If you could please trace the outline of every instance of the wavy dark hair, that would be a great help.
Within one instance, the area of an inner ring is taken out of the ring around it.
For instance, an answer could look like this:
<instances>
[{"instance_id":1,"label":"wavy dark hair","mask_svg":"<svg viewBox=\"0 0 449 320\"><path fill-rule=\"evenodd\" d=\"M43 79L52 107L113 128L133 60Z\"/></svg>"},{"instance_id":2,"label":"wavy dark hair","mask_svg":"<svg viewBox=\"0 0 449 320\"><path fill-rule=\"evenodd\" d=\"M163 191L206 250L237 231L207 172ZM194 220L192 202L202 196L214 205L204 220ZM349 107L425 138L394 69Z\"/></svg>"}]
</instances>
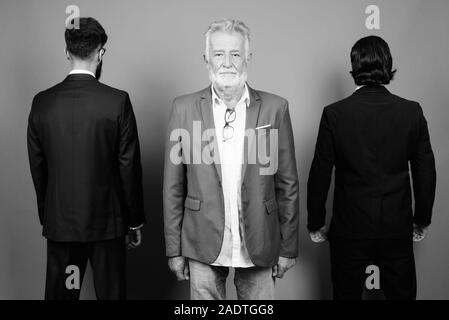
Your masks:
<instances>
[{"instance_id":1,"label":"wavy dark hair","mask_svg":"<svg viewBox=\"0 0 449 320\"><path fill-rule=\"evenodd\" d=\"M70 53L79 58L85 59L91 56L91 55L99 45L104 46L107 41L108 37L104 29L101 25L96 19L89 17L80 17L79 20L79 28L66 28L65 33L65 38L67 49ZM73 26L73 19L72 24Z\"/></svg>"},{"instance_id":2,"label":"wavy dark hair","mask_svg":"<svg viewBox=\"0 0 449 320\"><path fill-rule=\"evenodd\" d=\"M393 78L396 71L392 69L392 58L388 44L381 38L377 36L368 36L357 41L352 48L350 56L351 57L352 71L350 72L355 81L356 85L376 85L389 84Z\"/></svg>"}]
</instances>

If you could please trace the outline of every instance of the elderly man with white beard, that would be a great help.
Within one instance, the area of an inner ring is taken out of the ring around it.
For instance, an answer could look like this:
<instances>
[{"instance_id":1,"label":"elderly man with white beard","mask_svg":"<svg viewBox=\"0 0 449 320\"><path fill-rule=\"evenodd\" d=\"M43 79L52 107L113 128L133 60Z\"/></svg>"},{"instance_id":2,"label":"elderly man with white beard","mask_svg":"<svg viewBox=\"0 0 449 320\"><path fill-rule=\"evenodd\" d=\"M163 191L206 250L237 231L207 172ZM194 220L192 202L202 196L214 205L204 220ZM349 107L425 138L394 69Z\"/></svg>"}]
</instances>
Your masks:
<instances>
[{"instance_id":1,"label":"elderly man with white beard","mask_svg":"<svg viewBox=\"0 0 449 320\"><path fill-rule=\"evenodd\" d=\"M230 268L234 268L234 281L238 299L275 299L275 278L282 278L286 271L295 265L298 253L299 194L293 135L287 100L273 94L252 89L247 83L247 67L251 59L249 29L242 21L223 19L211 24L206 34L206 47L204 56L211 83L206 89L176 98L173 103L166 141L163 196L166 251L169 267L179 280L190 280L191 299L226 299L226 281ZM266 170L266 163L254 155L254 151L270 146L270 161L276 161L275 170ZM192 162L195 144L200 146L203 154L213 157L212 164L206 161ZM195 130L199 123L203 130L213 131L209 138L195 141Z\"/></svg>"}]
</instances>

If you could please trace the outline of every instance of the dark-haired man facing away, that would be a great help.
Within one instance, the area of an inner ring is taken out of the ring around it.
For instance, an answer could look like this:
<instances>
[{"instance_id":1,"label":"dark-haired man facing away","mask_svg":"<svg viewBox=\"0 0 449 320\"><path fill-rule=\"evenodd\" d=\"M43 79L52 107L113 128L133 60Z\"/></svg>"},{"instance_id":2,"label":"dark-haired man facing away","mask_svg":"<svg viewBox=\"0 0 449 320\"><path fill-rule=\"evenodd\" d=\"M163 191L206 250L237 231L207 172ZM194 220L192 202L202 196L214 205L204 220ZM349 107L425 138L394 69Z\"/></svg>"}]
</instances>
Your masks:
<instances>
[{"instance_id":1,"label":"dark-haired man facing away","mask_svg":"<svg viewBox=\"0 0 449 320\"><path fill-rule=\"evenodd\" d=\"M308 227L313 242L325 241L325 206L332 170L335 165L335 187L332 219L329 232L333 289L334 299L360 299L367 275L364 270L372 263L380 269L380 286L387 299L416 299L416 275L412 242L422 240L431 221L436 182L435 160L431 147L427 124L419 104L393 95L383 85L388 84L393 77L392 58L387 43L379 37L371 36L358 40L351 50L352 75L358 88L351 96L325 108L321 119L315 153L308 181ZM409 168L410 164L415 202L415 212L413 216Z\"/></svg>"},{"instance_id":2,"label":"dark-haired man facing away","mask_svg":"<svg viewBox=\"0 0 449 320\"><path fill-rule=\"evenodd\" d=\"M45 299L78 299L82 280L88 259L92 266L96 294L98 299L124 299L126 295L125 267L126 263L126 244L130 248L138 247L141 241L140 228L145 221L143 209L140 154L136 122L129 96L126 92L109 87L99 82L107 35L101 25L94 18L80 18L79 29L65 29L66 53L72 69L64 81L36 95L33 101L28 124L28 146L30 166L37 197L39 218L43 228L43 236L47 238L47 269Z\"/></svg>"}]
</instances>

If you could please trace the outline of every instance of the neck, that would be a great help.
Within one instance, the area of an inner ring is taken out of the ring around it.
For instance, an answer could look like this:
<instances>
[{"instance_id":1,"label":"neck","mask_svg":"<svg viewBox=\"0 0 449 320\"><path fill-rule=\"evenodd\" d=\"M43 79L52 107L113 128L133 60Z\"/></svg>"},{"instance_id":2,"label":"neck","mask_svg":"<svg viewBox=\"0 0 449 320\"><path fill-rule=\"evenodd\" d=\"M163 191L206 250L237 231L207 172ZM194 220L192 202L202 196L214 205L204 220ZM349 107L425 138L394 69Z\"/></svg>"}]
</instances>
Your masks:
<instances>
[{"instance_id":1,"label":"neck","mask_svg":"<svg viewBox=\"0 0 449 320\"><path fill-rule=\"evenodd\" d=\"M224 101L224 102L228 108L235 108L235 107L240 100L243 95L245 87L246 86L234 87L225 87L219 88L221 87L214 86L217 95L220 99Z\"/></svg>"},{"instance_id":2,"label":"neck","mask_svg":"<svg viewBox=\"0 0 449 320\"><path fill-rule=\"evenodd\" d=\"M96 73L97 63L96 63L92 61L87 61L71 60L71 70L79 69L82 70L86 70L91 72L94 74Z\"/></svg>"}]
</instances>

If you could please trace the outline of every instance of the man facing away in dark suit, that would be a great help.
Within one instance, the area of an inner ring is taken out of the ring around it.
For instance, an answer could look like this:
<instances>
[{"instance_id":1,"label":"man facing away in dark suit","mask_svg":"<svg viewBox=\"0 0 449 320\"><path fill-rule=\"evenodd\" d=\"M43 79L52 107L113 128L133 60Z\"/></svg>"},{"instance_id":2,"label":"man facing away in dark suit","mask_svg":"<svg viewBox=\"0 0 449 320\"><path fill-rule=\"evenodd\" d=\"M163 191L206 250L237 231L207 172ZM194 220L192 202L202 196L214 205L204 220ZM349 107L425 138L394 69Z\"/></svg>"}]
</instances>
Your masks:
<instances>
[{"instance_id":1,"label":"man facing away in dark suit","mask_svg":"<svg viewBox=\"0 0 449 320\"><path fill-rule=\"evenodd\" d=\"M28 148L31 171L37 196L39 219L43 227L43 236L47 238L47 267L45 299L79 299L80 289L87 262L90 261L93 271L95 291L98 299L126 299L126 247L131 248L139 246L141 241L141 227L145 221L143 206L140 154L136 122L129 96L126 92L106 86L98 81L100 74L107 36L102 26L94 18L79 18L79 28L67 28L65 32L66 54L71 66L71 71L64 81L36 95L33 101L28 123Z\"/></svg>"},{"instance_id":2,"label":"man facing away in dark suit","mask_svg":"<svg viewBox=\"0 0 449 320\"><path fill-rule=\"evenodd\" d=\"M360 299L367 275L365 271L369 265L377 265L380 276L380 287L387 299L416 299L416 275L412 241L422 241L431 220L436 184L435 162L426 121L420 105L392 94L383 86L391 81L395 72L392 68L392 57L387 43L378 36L370 36L358 40L351 50L352 75L358 88L351 96L326 107L322 115L315 152L308 181L308 227L312 240L319 243L325 241L325 205L333 167L335 166L335 186L332 217L329 236L334 299ZM412 175L415 204L413 216L411 187L409 167Z\"/></svg>"},{"instance_id":3,"label":"man facing away in dark suit","mask_svg":"<svg viewBox=\"0 0 449 320\"><path fill-rule=\"evenodd\" d=\"M163 194L166 248L169 266L180 281L190 279L191 299L226 299L226 281L230 267L235 269L234 281L239 299L274 299L274 277L282 278L285 272L295 264L298 251L298 183L293 136L287 101L278 96L250 88L247 84L247 65L251 57L249 49L249 30L242 21L224 19L211 24L206 34L206 48L204 57L212 85L198 92L175 98L168 128L166 147ZM270 150L268 160L257 155L255 150Z\"/></svg>"}]
</instances>

